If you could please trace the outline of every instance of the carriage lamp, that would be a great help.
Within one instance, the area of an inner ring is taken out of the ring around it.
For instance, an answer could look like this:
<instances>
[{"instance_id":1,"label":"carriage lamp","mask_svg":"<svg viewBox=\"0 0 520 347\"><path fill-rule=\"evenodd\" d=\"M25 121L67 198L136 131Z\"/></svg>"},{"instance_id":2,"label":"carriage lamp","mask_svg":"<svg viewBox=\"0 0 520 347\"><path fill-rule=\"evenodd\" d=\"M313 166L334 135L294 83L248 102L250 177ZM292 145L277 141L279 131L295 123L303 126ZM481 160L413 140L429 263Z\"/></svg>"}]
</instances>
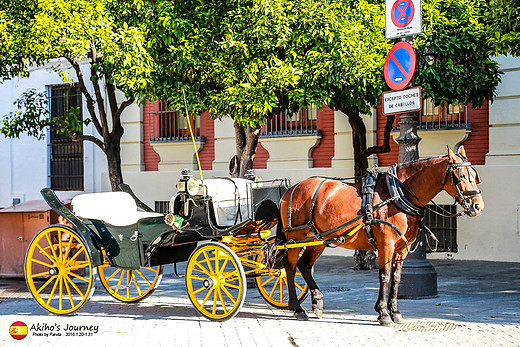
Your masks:
<instances>
[{"instance_id":1,"label":"carriage lamp","mask_svg":"<svg viewBox=\"0 0 520 347\"><path fill-rule=\"evenodd\" d=\"M180 192L184 192L191 196L199 195L200 193L201 187L197 179L193 177L191 170L187 169L186 169L181 172L181 177L178 183L177 184L177 190Z\"/></svg>"}]
</instances>

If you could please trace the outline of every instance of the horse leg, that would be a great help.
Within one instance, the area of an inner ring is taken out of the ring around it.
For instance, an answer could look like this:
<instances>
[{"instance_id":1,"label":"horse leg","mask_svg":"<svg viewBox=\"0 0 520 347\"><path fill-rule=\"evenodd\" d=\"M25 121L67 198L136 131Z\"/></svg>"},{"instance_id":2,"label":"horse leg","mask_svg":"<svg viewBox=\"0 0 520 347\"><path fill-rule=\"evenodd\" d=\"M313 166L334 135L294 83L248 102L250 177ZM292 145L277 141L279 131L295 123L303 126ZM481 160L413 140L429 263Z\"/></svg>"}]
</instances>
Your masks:
<instances>
[{"instance_id":1,"label":"horse leg","mask_svg":"<svg viewBox=\"0 0 520 347\"><path fill-rule=\"evenodd\" d=\"M319 256L324 252L325 246L315 246L313 247L308 247L304 253L299 259L297 264L300 271L301 271L302 275L308 286L311 293L312 310L318 318L322 318L323 314L323 294L319 289L313 277L312 272L312 268L315 262Z\"/></svg>"},{"instance_id":2,"label":"horse leg","mask_svg":"<svg viewBox=\"0 0 520 347\"><path fill-rule=\"evenodd\" d=\"M393 325L393 322L388 311L386 298L389 284L390 281L392 253L386 252L380 248L378 254L379 252L379 280L380 284L379 295L376 303L374 308L379 315L378 318L378 322L383 326L389 326Z\"/></svg>"},{"instance_id":3,"label":"horse leg","mask_svg":"<svg viewBox=\"0 0 520 347\"><path fill-rule=\"evenodd\" d=\"M295 316L297 320L308 320L308 317L298 301L294 279L295 279L296 269L299 253L302 248L294 248L287 250L287 262L285 265L286 274L287 278L287 283L289 294L289 308L293 311Z\"/></svg>"},{"instance_id":4,"label":"horse leg","mask_svg":"<svg viewBox=\"0 0 520 347\"><path fill-rule=\"evenodd\" d=\"M398 289L401 277L401 273L403 264L403 255L398 253L394 255L394 258L392 264L391 281L390 286L388 302L388 308L392 321L397 324L404 323L404 319L398 309L397 303L397 299Z\"/></svg>"}]
</instances>

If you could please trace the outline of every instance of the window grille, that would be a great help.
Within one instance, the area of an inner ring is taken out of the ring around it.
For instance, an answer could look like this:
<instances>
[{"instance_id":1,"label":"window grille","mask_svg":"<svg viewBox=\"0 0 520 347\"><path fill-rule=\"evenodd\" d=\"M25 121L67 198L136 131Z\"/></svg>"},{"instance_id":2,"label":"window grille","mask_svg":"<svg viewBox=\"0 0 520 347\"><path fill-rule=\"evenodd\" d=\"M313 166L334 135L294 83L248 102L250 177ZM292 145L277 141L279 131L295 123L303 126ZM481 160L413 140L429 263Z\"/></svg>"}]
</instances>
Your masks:
<instances>
[{"instance_id":1,"label":"window grille","mask_svg":"<svg viewBox=\"0 0 520 347\"><path fill-rule=\"evenodd\" d=\"M169 141L186 141L191 139L187 119L183 112L172 111L168 110L166 104L162 100L151 104L149 112L150 116L149 120L150 124L149 128L151 132L150 137L150 142ZM201 138L200 131L200 117L196 117L190 116L190 120L192 127L194 136L197 140Z\"/></svg>"},{"instance_id":2,"label":"window grille","mask_svg":"<svg viewBox=\"0 0 520 347\"><path fill-rule=\"evenodd\" d=\"M75 142L66 135L57 133L56 128L51 125L50 136L50 187L56 190L84 190L84 185L83 141ZM50 86L50 119L63 117L74 108L79 108L78 117L82 119L82 97L79 88L75 85Z\"/></svg>"},{"instance_id":3,"label":"window grille","mask_svg":"<svg viewBox=\"0 0 520 347\"><path fill-rule=\"evenodd\" d=\"M318 110L316 106L310 106L305 109L301 110L297 113L293 113L287 110L273 115L271 118L267 119L263 130L260 136L271 136L269 137L287 136L314 135L318 133L317 122L317 112Z\"/></svg>"},{"instance_id":4,"label":"window grille","mask_svg":"<svg viewBox=\"0 0 520 347\"><path fill-rule=\"evenodd\" d=\"M442 104L439 106L435 106L432 99L423 99L423 109L418 114L418 129L423 130L435 130L458 129L463 129L467 128L467 117L466 106L459 103L448 104ZM399 115L397 115L394 124L394 130L399 129Z\"/></svg>"},{"instance_id":5,"label":"window grille","mask_svg":"<svg viewBox=\"0 0 520 347\"><path fill-rule=\"evenodd\" d=\"M441 252L448 252L455 253L458 251L457 242L457 217L446 217L438 215L426 208L425 215L425 224L432 232L438 240L438 245L436 251ZM436 241L432 238L428 232L426 232L427 248L429 252L435 251ZM452 214L455 214L457 209L455 205L439 205L445 210ZM446 215L448 213L433 205L429 205L429 207L438 212Z\"/></svg>"}]
</instances>

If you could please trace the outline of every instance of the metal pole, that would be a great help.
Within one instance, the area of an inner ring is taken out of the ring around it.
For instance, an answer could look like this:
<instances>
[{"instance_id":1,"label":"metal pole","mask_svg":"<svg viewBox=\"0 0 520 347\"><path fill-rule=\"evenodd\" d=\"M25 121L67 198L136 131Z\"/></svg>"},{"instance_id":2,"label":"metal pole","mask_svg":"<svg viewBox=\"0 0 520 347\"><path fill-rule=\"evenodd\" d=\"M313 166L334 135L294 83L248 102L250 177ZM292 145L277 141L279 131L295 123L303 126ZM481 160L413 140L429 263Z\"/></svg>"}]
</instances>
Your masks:
<instances>
[{"instance_id":1,"label":"metal pole","mask_svg":"<svg viewBox=\"0 0 520 347\"><path fill-rule=\"evenodd\" d=\"M398 292L398 298L421 299L437 297L437 274L432 264L426 258L426 250L425 235L423 231L420 231L416 241L411 247L412 251L417 245L417 249L407 257L403 264L401 281ZM418 144L421 139L417 134L417 129L418 121L415 113L407 113L401 115L399 124L400 134L396 140L399 145L399 163L404 163L419 159Z\"/></svg>"}]
</instances>

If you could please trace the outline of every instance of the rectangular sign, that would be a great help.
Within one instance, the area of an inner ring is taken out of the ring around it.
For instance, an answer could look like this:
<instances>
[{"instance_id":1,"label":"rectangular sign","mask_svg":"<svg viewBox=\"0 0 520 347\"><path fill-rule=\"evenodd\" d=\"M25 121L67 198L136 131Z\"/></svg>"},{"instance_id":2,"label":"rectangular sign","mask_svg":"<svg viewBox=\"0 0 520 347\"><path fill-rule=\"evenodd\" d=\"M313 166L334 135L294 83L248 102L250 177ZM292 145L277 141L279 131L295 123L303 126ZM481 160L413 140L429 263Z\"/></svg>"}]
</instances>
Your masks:
<instances>
[{"instance_id":1,"label":"rectangular sign","mask_svg":"<svg viewBox=\"0 0 520 347\"><path fill-rule=\"evenodd\" d=\"M422 4L421 0L385 0L385 36L387 40L419 34L422 30Z\"/></svg>"},{"instance_id":2,"label":"rectangular sign","mask_svg":"<svg viewBox=\"0 0 520 347\"><path fill-rule=\"evenodd\" d=\"M383 111L384 115L389 115L408 112L417 111L421 111L423 103L422 100L422 87L419 86L408 89L400 91L384 92L382 98L383 96Z\"/></svg>"}]
</instances>

